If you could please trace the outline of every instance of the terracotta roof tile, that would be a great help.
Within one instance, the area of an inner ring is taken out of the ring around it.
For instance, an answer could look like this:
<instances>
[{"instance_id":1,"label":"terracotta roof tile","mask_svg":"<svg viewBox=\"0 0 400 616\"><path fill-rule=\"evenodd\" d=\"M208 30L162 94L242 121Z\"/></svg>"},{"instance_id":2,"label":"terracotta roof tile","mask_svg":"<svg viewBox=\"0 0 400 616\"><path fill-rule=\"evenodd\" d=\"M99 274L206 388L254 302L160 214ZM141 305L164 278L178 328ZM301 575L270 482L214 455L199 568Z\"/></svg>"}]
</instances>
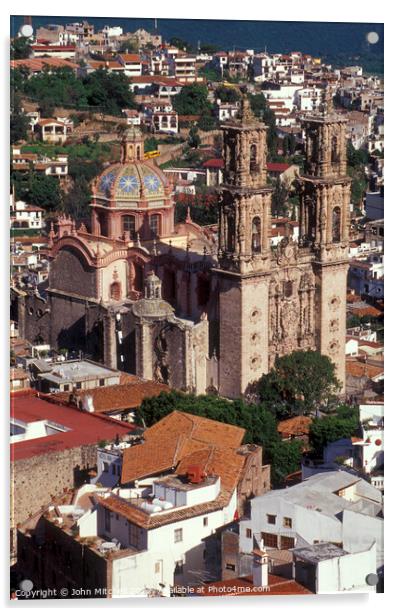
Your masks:
<instances>
[{"instance_id":1,"label":"terracotta roof tile","mask_svg":"<svg viewBox=\"0 0 400 616\"><path fill-rule=\"evenodd\" d=\"M363 377L367 377L371 379L383 374L383 366L379 366L368 364L368 363L351 360L347 360L346 363L346 374L352 376L359 378Z\"/></svg>"},{"instance_id":2,"label":"terracotta roof tile","mask_svg":"<svg viewBox=\"0 0 400 616\"><path fill-rule=\"evenodd\" d=\"M91 395L93 399L93 405L96 413L104 413L138 407L143 402L144 398L157 396L162 392L167 392L171 390L168 386L150 381L145 381L134 375L121 375L121 384L95 388L86 390L82 390L78 397L82 398L85 395ZM62 392L52 395L52 399L68 404L70 397L70 392Z\"/></svg>"},{"instance_id":3,"label":"terracotta roof tile","mask_svg":"<svg viewBox=\"0 0 400 616\"><path fill-rule=\"evenodd\" d=\"M289 435L299 436L304 435L309 433L310 424L312 423L312 418L305 416L298 416L279 422L277 427L278 433L291 434Z\"/></svg>"},{"instance_id":4,"label":"terracotta roof tile","mask_svg":"<svg viewBox=\"0 0 400 616\"><path fill-rule=\"evenodd\" d=\"M268 574L268 587L264 590L254 585L252 576L229 579L212 583L198 588L196 594L203 596L217 596L260 595L287 595L312 594L312 592L293 579L287 579L276 575Z\"/></svg>"},{"instance_id":5,"label":"terracotta roof tile","mask_svg":"<svg viewBox=\"0 0 400 616\"><path fill-rule=\"evenodd\" d=\"M213 472L222 475L219 471L226 473L226 486L230 488L231 484L225 460L232 459L231 452L240 446L245 434L245 430L241 428L179 411L174 411L146 430L144 443L130 448L124 452L123 459L121 482L126 483L174 468L178 465L182 473L188 464L196 464L202 461L208 460L208 472ZM211 463L208 458L211 448L215 448ZM223 459L218 451L223 449ZM234 473L236 467L233 460Z\"/></svg>"}]
</instances>

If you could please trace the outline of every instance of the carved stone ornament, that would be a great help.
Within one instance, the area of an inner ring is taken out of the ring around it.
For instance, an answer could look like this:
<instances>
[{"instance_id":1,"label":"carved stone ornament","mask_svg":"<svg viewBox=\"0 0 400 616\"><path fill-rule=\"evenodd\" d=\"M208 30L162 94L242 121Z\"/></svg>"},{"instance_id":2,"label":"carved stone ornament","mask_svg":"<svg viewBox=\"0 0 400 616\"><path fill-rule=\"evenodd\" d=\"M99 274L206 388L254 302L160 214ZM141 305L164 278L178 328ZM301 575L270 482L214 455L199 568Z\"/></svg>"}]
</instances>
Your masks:
<instances>
[{"instance_id":1,"label":"carved stone ornament","mask_svg":"<svg viewBox=\"0 0 400 616\"><path fill-rule=\"evenodd\" d=\"M250 366L251 370L257 370L260 368L261 364L261 359L260 355L254 355L253 357L252 355L250 362Z\"/></svg>"},{"instance_id":2,"label":"carved stone ornament","mask_svg":"<svg viewBox=\"0 0 400 616\"><path fill-rule=\"evenodd\" d=\"M330 309L335 311L338 310L341 302L340 298L338 296L334 295L335 296L332 296L329 302Z\"/></svg>"},{"instance_id":3,"label":"carved stone ornament","mask_svg":"<svg viewBox=\"0 0 400 616\"><path fill-rule=\"evenodd\" d=\"M281 327L283 332L285 336L292 337L294 338L296 335L297 326L298 322L298 308L295 302L286 302L282 305L281 314Z\"/></svg>"},{"instance_id":4,"label":"carved stone ornament","mask_svg":"<svg viewBox=\"0 0 400 616\"><path fill-rule=\"evenodd\" d=\"M277 249L277 261L278 265L286 266L297 263L298 252L298 248L297 244L292 237L288 238L284 237L279 243Z\"/></svg>"},{"instance_id":5,"label":"carved stone ornament","mask_svg":"<svg viewBox=\"0 0 400 616\"><path fill-rule=\"evenodd\" d=\"M339 329L339 320L337 319L332 319L329 324L329 331L333 333L338 331Z\"/></svg>"},{"instance_id":6,"label":"carved stone ornament","mask_svg":"<svg viewBox=\"0 0 400 616\"><path fill-rule=\"evenodd\" d=\"M250 312L250 321L253 323L255 323L259 321L261 317L261 311L256 307L254 307Z\"/></svg>"}]
</instances>

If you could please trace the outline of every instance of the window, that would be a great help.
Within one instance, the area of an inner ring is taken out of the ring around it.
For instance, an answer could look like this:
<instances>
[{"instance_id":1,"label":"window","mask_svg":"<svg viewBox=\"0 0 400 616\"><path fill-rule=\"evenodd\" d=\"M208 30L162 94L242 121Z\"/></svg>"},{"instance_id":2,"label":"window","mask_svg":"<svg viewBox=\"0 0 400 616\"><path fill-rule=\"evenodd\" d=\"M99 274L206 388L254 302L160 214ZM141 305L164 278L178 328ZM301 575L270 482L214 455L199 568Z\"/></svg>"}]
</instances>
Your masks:
<instances>
[{"instance_id":1,"label":"window","mask_svg":"<svg viewBox=\"0 0 400 616\"><path fill-rule=\"evenodd\" d=\"M246 538L247 538L251 539L252 537L252 529L248 528L246 530Z\"/></svg>"},{"instance_id":2,"label":"window","mask_svg":"<svg viewBox=\"0 0 400 616\"><path fill-rule=\"evenodd\" d=\"M261 251L261 220L258 216L254 218L253 217L252 226L252 251L253 253L257 253Z\"/></svg>"},{"instance_id":3,"label":"window","mask_svg":"<svg viewBox=\"0 0 400 616\"><path fill-rule=\"evenodd\" d=\"M63 391L68 391L70 390L70 386L69 384L65 384L63 387Z\"/></svg>"},{"instance_id":4,"label":"window","mask_svg":"<svg viewBox=\"0 0 400 616\"><path fill-rule=\"evenodd\" d=\"M122 219L122 227L124 234L126 231L129 235L130 239L134 239L136 228L136 226L135 217L131 216L123 216Z\"/></svg>"},{"instance_id":5,"label":"window","mask_svg":"<svg viewBox=\"0 0 400 616\"><path fill-rule=\"evenodd\" d=\"M336 207L333 209L332 216L332 241L336 243L341 241L341 211L340 207Z\"/></svg>"},{"instance_id":6,"label":"window","mask_svg":"<svg viewBox=\"0 0 400 616\"><path fill-rule=\"evenodd\" d=\"M80 389L82 388L82 384L81 382L77 382L75 386L77 388L75 389Z\"/></svg>"},{"instance_id":7,"label":"window","mask_svg":"<svg viewBox=\"0 0 400 616\"><path fill-rule=\"evenodd\" d=\"M104 386L105 384L105 380L106 379L102 378L100 379L99 380L99 386Z\"/></svg>"},{"instance_id":8,"label":"window","mask_svg":"<svg viewBox=\"0 0 400 616\"><path fill-rule=\"evenodd\" d=\"M207 527L208 525L208 517L204 517L203 520L203 527Z\"/></svg>"},{"instance_id":9,"label":"window","mask_svg":"<svg viewBox=\"0 0 400 616\"><path fill-rule=\"evenodd\" d=\"M287 517L283 517L283 526L286 528L292 528L292 518Z\"/></svg>"},{"instance_id":10,"label":"window","mask_svg":"<svg viewBox=\"0 0 400 616\"><path fill-rule=\"evenodd\" d=\"M150 228L152 236L154 237L159 235L159 215L155 214L154 214L150 216Z\"/></svg>"},{"instance_id":11,"label":"window","mask_svg":"<svg viewBox=\"0 0 400 616\"><path fill-rule=\"evenodd\" d=\"M129 544L137 548L139 545L140 531L139 527L134 524L130 523L129 524Z\"/></svg>"},{"instance_id":12,"label":"window","mask_svg":"<svg viewBox=\"0 0 400 616\"><path fill-rule=\"evenodd\" d=\"M108 462L103 462L103 471L104 473L108 473L109 471L109 466Z\"/></svg>"},{"instance_id":13,"label":"window","mask_svg":"<svg viewBox=\"0 0 400 616\"><path fill-rule=\"evenodd\" d=\"M261 533L262 537L265 547L278 548L278 535L269 533Z\"/></svg>"},{"instance_id":14,"label":"window","mask_svg":"<svg viewBox=\"0 0 400 616\"><path fill-rule=\"evenodd\" d=\"M276 515L271 514L267 514L267 520L268 524L276 524Z\"/></svg>"},{"instance_id":15,"label":"window","mask_svg":"<svg viewBox=\"0 0 400 616\"><path fill-rule=\"evenodd\" d=\"M111 514L109 510L107 509L105 509L105 530L108 532L110 532L111 528Z\"/></svg>"},{"instance_id":16,"label":"window","mask_svg":"<svg viewBox=\"0 0 400 616\"><path fill-rule=\"evenodd\" d=\"M175 569L174 573L177 574L183 574L183 561L181 560L176 562L175 563Z\"/></svg>"},{"instance_id":17,"label":"window","mask_svg":"<svg viewBox=\"0 0 400 616\"><path fill-rule=\"evenodd\" d=\"M258 171L257 158L257 146L253 143L250 148L250 173L254 174Z\"/></svg>"},{"instance_id":18,"label":"window","mask_svg":"<svg viewBox=\"0 0 400 616\"><path fill-rule=\"evenodd\" d=\"M280 545L280 549L285 550L287 550L295 547L295 545L294 538L292 537L281 536Z\"/></svg>"},{"instance_id":19,"label":"window","mask_svg":"<svg viewBox=\"0 0 400 616\"><path fill-rule=\"evenodd\" d=\"M159 561L158 560L155 564L155 569L154 567L155 574L159 574L161 570L161 562Z\"/></svg>"},{"instance_id":20,"label":"window","mask_svg":"<svg viewBox=\"0 0 400 616\"><path fill-rule=\"evenodd\" d=\"M175 543L183 541L183 529L181 528L174 530L174 541Z\"/></svg>"},{"instance_id":21,"label":"window","mask_svg":"<svg viewBox=\"0 0 400 616\"><path fill-rule=\"evenodd\" d=\"M235 571L236 569L236 568L235 564L231 563L226 563L226 567L225 565L226 570Z\"/></svg>"}]
</instances>

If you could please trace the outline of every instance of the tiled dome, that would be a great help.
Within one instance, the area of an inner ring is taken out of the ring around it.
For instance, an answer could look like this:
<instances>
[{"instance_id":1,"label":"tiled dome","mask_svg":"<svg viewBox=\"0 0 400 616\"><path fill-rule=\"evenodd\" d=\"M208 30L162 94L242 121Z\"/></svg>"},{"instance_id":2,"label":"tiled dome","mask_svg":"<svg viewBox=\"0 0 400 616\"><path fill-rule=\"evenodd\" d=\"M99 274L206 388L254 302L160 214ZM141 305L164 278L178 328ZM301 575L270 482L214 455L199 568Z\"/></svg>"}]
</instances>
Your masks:
<instances>
[{"instance_id":1,"label":"tiled dome","mask_svg":"<svg viewBox=\"0 0 400 616\"><path fill-rule=\"evenodd\" d=\"M139 160L127 163L119 163L113 164L106 168L99 176L95 185L95 194L100 197L118 201L137 200L142 197L146 199L158 199L166 197L165 190L168 185L168 181L162 171L150 163L142 160Z\"/></svg>"}]
</instances>

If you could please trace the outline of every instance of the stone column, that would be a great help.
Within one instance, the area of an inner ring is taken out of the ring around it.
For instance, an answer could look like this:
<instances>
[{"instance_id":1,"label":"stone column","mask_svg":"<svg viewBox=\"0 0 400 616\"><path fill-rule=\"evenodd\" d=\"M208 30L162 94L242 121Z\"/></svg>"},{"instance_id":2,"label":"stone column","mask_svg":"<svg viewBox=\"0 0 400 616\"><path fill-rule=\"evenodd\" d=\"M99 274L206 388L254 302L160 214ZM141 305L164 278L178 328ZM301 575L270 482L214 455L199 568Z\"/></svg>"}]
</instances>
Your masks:
<instances>
[{"instance_id":1,"label":"stone column","mask_svg":"<svg viewBox=\"0 0 400 616\"><path fill-rule=\"evenodd\" d=\"M117 356L116 333L116 328L115 317L112 313L107 313L104 317L104 362L106 366L113 369L117 369Z\"/></svg>"}]
</instances>

